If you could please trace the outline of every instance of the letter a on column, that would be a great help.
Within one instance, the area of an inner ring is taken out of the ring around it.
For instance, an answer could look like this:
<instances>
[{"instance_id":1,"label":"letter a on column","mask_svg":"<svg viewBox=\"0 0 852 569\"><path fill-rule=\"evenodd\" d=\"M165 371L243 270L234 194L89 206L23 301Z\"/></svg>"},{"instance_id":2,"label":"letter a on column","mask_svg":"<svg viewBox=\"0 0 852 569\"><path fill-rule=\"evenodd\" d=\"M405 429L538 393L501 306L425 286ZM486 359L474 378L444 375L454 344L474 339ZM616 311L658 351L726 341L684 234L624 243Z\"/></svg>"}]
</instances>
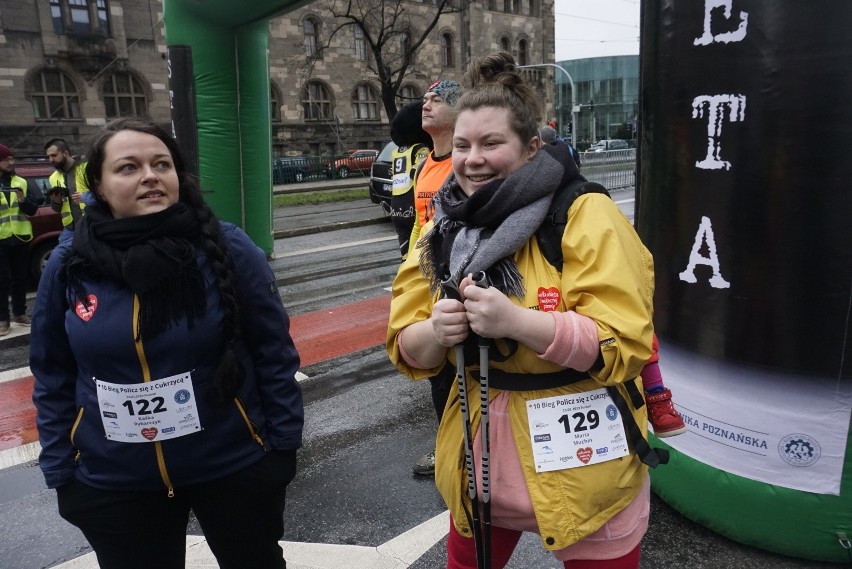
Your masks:
<instances>
[{"instance_id":1,"label":"letter a on column","mask_svg":"<svg viewBox=\"0 0 852 569\"><path fill-rule=\"evenodd\" d=\"M715 288L730 288L730 283L723 278L721 274L712 225L710 220L707 216L702 216L700 225L694 241L687 268L679 274L679 278L683 281L690 283L696 283L697 279L693 271L697 265L706 265L712 268L713 274L709 281L710 285ZM709 257L702 256L700 252L701 246L705 240L707 244Z\"/></svg>"}]
</instances>

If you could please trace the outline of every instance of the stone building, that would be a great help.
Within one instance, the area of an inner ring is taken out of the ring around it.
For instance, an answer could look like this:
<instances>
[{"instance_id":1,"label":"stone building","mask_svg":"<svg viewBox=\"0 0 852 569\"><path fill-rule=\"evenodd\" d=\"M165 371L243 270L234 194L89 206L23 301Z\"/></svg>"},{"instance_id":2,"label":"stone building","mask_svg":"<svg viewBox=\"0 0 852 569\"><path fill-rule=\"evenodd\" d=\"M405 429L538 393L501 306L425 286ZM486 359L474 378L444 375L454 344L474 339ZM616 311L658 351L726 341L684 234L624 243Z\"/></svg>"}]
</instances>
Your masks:
<instances>
[{"instance_id":1,"label":"stone building","mask_svg":"<svg viewBox=\"0 0 852 569\"><path fill-rule=\"evenodd\" d=\"M169 119L166 55L162 0L0 0L0 142L13 148L18 155L41 154L44 141L56 136L65 137L74 151L81 152L87 136L111 118L128 114L145 115L165 124ZM270 81L273 155L330 154L356 148L381 148L388 138L388 117L381 100L374 60L361 34L351 26L335 31L340 20L333 17L325 0L319 0L270 21ZM470 0L463 11L442 15L415 56L397 96L398 102L419 98L430 83L439 78L460 79L468 58L500 49L511 51L521 66L554 61L554 0ZM436 8L433 0L403 2L409 23L397 49L405 50ZM544 66L526 71L545 99L548 117L554 113L554 73Z\"/></svg>"}]
</instances>

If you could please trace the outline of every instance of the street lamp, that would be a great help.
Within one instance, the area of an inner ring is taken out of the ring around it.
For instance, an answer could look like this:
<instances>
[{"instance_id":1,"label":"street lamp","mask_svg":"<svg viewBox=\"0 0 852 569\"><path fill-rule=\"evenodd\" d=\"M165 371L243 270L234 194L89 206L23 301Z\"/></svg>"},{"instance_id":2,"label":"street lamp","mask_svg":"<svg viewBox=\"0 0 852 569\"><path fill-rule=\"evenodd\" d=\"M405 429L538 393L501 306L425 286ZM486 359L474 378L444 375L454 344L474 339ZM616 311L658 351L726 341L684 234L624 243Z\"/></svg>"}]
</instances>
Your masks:
<instances>
[{"instance_id":1,"label":"street lamp","mask_svg":"<svg viewBox=\"0 0 852 569\"><path fill-rule=\"evenodd\" d=\"M577 108L575 104L575 96L576 94L573 79L566 69L559 65L552 63L544 63L540 64L534 64L518 66L519 69L525 68L544 67L553 67L563 72L567 78L571 89L571 107L572 125L571 136L572 146L576 147L576 135L577 125L576 114Z\"/></svg>"}]
</instances>

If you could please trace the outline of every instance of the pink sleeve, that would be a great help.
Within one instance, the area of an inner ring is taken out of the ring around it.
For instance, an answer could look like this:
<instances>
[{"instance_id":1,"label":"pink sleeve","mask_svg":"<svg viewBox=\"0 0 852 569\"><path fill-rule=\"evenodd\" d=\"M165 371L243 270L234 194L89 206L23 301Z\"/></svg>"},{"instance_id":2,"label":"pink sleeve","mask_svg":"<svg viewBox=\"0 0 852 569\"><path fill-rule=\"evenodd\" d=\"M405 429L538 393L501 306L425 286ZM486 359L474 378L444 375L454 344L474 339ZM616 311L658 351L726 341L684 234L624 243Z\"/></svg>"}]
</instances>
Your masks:
<instances>
[{"instance_id":1,"label":"pink sleeve","mask_svg":"<svg viewBox=\"0 0 852 569\"><path fill-rule=\"evenodd\" d=\"M401 340L403 329L397 336L397 343L402 359L411 367L417 369L426 369L426 367L420 364L414 359L408 355L405 349Z\"/></svg>"},{"instance_id":2,"label":"pink sleeve","mask_svg":"<svg viewBox=\"0 0 852 569\"><path fill-rule=\"evenodd\" d=\"M537 355L541 358L559 365L581 371L587 371L593 366L599 355L599 342L596 325L591 318L580 315L573 311L563 312L549 312L555 319L555 332L553 341L544 353Z\"/></svg>"}]
</instances>

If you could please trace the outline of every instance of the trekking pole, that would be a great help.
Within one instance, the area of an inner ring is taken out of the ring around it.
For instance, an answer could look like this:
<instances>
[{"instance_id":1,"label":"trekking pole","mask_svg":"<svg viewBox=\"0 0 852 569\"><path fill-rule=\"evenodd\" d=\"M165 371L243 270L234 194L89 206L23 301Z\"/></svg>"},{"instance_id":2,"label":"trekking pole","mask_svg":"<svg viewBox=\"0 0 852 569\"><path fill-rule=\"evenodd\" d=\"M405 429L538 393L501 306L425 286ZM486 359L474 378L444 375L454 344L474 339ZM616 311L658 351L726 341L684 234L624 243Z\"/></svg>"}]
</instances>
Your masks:
<instances>
[{"instance_id":1,"label":"trekking pole","mask_svg":"<svg viewBox=\"0 0 852 569\"><path fill-rule=\"evenodd\" d=\"M463 343L454 346L456 361L456 379L458 387L463 430L463 438L465 450L465 461L468 485L468 494L471 504L471 523L478 569L485 569L483 553L483 548L478 500L473 462L473 438L471 432L470 419L467 400L467 389L465 371L465 360ZM448 280L443 280L442 286L445 297L461 301L461 297L457 285Z\"/></svg>"},{"instance_id":2,"label":"trekking pole","mask_svg":"<svg viewBox=\"0 0 852 569\"><path fill-rule=\"evenodd\" d=\"M486 569L491 569L491 519L490 460L489 409L489 342L487 338L478 335L478 341L480 364L480 405L481 419L480 424L482 451L481 457L482 479L482 498L483 510L482 514L483 528L483 564ZM473 278L477 287L488 288L489 284L486 274L481 271Z\"/></svg>"}]
</instances>

